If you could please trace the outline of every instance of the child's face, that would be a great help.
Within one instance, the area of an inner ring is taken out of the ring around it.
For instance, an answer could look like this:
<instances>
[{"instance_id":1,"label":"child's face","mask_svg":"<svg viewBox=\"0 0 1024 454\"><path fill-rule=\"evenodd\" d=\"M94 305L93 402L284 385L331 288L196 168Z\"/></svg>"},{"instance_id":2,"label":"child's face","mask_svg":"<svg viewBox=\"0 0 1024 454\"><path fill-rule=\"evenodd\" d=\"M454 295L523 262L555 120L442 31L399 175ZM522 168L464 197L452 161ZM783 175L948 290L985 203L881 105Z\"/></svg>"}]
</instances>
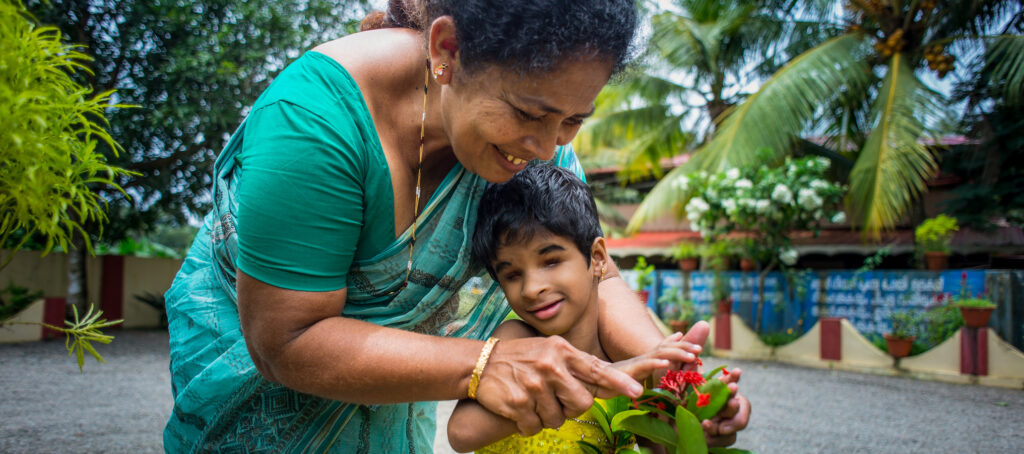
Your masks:
<instances>
[{"instance_id":1,"label":"child's face","mask_svg":"<svg viewBox=\"0 0 1024 454\"><path fill-rule=\"evenodd\" d=\"M590 266L571 239L543 230L527 240L499 246L492 266L511 307L524 321L545 335L563 335L570 331L576 323L589 324L596 330L596 306L598 281L607 258L603 238L597 238L592 246Z\"/></svg>"}]
</instances>

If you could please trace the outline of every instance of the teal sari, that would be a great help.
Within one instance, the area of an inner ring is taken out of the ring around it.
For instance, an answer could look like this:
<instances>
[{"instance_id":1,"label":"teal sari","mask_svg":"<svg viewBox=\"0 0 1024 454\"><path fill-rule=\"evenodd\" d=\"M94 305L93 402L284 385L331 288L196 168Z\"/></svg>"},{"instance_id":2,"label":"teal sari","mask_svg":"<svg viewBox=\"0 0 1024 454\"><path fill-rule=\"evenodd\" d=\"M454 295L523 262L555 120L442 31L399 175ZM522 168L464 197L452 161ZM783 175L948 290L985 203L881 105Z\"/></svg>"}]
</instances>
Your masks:
<instances>
[{"instance_id":1,"label":"teal sari","mask_svg":"<svg viewBox=\"0 0 1024 454\"><path fill-rule=\"evenodd\" d=\"M367 406L331 400L297 392L263 378L252 363L239 325L235 281L238 244L235 229L235 190L243 169L234 165L241 146L241 134L237 132L215 163L214 209L207 217L166 297L170 337L170 372L175 405L163 435L166 452L368 452L419 453L432 452L435 429L435 402L421 402ZM487 182L456 164L426 206L419 219L409 283L404 287L412 228L374 258L353 263L348 276L348 299L341 315L389 327L433 335L485 339L510 311L498 286L470 259L471 243L479 197ZM582 170L571 149L562 147L553 162L582 176Z\"/></svg>"}]
</instances>

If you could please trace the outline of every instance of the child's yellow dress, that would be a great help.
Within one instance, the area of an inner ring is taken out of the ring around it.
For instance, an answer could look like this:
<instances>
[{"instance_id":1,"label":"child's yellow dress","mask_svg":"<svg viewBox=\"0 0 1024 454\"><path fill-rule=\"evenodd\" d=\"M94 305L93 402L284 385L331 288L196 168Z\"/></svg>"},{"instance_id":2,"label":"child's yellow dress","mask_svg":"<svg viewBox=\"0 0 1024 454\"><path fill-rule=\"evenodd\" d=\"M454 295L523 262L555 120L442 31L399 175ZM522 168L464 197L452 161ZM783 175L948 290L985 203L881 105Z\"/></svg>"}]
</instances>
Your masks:
<instances>
[{"instance_id":1,"label":"child's yellow dress","mask_svg":"<svg viewBox=\"0 0 1024 454\"><path fill-rule=\"evenodd\" d=\"M540 432L532 436L526 437L516 434L510 436L476 451L477 454L544 453L584 453L577 441L583 440L600 447L603 452L611 452L613 446L598 423L588 411L578 417L565 420L562 426L557 429L544 429ZM600 400L595 398L595 404Z\"/></svg>"}]
</instances>

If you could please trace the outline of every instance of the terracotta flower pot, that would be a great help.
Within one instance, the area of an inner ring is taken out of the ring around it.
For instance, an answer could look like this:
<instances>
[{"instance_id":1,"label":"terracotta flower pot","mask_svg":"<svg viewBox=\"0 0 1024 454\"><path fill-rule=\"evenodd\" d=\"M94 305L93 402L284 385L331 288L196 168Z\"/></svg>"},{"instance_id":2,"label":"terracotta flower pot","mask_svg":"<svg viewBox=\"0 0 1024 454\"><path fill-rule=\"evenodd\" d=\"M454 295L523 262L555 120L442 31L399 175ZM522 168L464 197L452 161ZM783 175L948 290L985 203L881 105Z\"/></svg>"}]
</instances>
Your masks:
<instances>
[{"instance_id":1,"label":"terracotta flower pot","mask_svg":"<svg viewBox=\"0 0 1024 454\"><path fill-rule=\"evenodd\" d=\"M739 264L741 271L748 272L756 270L756 262L752 258L742 257Z\"/></svg>"},{"instance_id":2,"label":"terracotta flower pot","mask_svg":"<svg viewBox=\"0 0 1024 454\"><path fill-rule=\"evenodd\" d=\"M721 300L717 301L717 313L722 313L726 314L731 313L731 310L733 301L731 297Z\"/></svg>"},{"instance_id":3,"label":"terracotta flower pot","mask_svg":"<svg viewBox=\"0 0 1024 454\"><path fill-rule=\"evenodd\" d=\"M943 252L925 252L924 256L925 258L927 270L934 271L940 271L948 268L949 253Z\"/></svg>"},{"instance_id":4,"label":"terracotta flower pot","mask_svg":"<svg viewBox=\"0 0 1024 454\"><path fill-rule=\"evenodd\" d=\"M726 271L730 269L731 263L729 257L722 257L716 262L712 262L715 264L711 267L717 271Z\"/></svg>"},{"instance_id":5,"label":"terracotta flower pot","mask_svg":"<svg viewBox=\"0 0 1024 454\"><path fill-rule=\"evenodd\" d=\"M966 326L972 328L983 328L988 326L990 318L994 308L967 307L963 306L959 306L960 311Z\"/></svg>"},{"instance_id":6,"label":"terracotta flower pot","mask_svg":"<svg viewBox=\"0 0 1024 454\"><path fill-rule=\"evenodd\" d=\"M650 293L648 290L642 290L636 292L641 301L642 305L646 305L649 299Z\"/></svg>"},{"instance_id":7,"label":"terracotta flower pot","mask_svg":"<svg viewBox=\"0 0 1024 454\"><path fill-rule=\"evenodd\" d=\"M699 263L699 259L694 257L695 258L687 258L678 260L678 265L681 271L688 272L695 271L698 267Z\"/></svg>"},{"instance_id":8,"label":"terracotta flower pot","mask_svg":"<svg viewBox=\"0 0 1024 454\"><path fill-rule=\"evenodd\" d=\"M887 333L884 337L890 355L895 358L901 358L909 356L910 351L915 337L906 338L898 337L893 337Z\"/></svg>"},{"instance_id":9,"label":"terracotta flower pot","mask_svg":"<svg viewBox=\"0 0 1024 454\"><path fill-rule=\"evenodd\" d=\"M689 321L681 320L670 320L668 323L673 332L677 332L686 333L688 330L690 324Z\"/></svg>"}]
</instances>

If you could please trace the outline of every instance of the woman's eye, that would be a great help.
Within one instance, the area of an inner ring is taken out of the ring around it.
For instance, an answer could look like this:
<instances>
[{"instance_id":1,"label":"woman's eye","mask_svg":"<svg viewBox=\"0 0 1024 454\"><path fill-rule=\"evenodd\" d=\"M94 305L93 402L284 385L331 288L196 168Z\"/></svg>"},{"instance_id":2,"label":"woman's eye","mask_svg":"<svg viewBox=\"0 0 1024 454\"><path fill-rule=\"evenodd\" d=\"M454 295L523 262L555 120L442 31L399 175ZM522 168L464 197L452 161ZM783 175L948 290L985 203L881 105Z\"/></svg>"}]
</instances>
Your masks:
<instances>
[{"instance_id":1,"label":"woman's eye","mask_svg":"<svg viewBox=\"0 0 1024 454\"><path fill-rule=\"evenodd\" d=\"M543 118L541 117L534 116L520 109L512 107L519 118L525 121L539 121Z\"/></svg>"},{"instance_id":2,"label":"woman's eye","mask_svg":"<svg viewBox=\"0 0 1024 454\"><path fill-rule=\"evenodd\" d=\"M583 119L572 117L568 118L564 122L567 126L574 127L581 126L583 122Z\"/></svg>"}]
</instances>

